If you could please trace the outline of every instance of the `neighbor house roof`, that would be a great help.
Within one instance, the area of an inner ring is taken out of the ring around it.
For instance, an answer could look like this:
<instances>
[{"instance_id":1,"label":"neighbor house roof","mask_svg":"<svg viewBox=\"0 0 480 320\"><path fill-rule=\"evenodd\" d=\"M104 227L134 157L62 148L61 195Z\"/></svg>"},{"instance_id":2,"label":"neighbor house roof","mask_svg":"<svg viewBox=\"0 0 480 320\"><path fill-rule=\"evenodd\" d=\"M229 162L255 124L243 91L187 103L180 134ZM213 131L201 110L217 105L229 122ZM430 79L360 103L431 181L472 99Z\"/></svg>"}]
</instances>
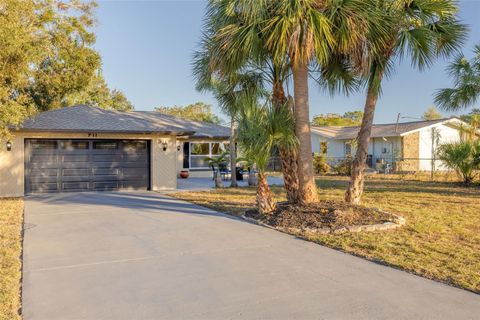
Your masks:
<instances>
[{"instance_id":1,"label":"neighbor house roof","mask_svg":"<svg viewBox=\"0 0 480 320\"><path fill-rule=\"evenodd\" d=\"M371 137L378 138L384 137L401 136L411 133L423 128L439 124L450 124L454 126L458 126L461 124L468 125L457 118L449 118L447 119L430 120L409 122L384 124L374 124L372 127ZM312 126L312 132L319 134L328 138L341 139L353 139L357 137L360 127L356 126L339 127L337 126L326 127L322 126Z\"/></svg>"},{"instance_id":2,"label":"neighbor house roof","mask_svg":"<svg viewBox=\"0 0 480 320\"><path fill-rule=\"evenodd\" d=\"M116 133L156 133L183 136L218 138L229 138L229 128L220 125L188 120L156 112L137 111L125 112L113 110L109 110L85 105L74 106L43 112L27 120L20 126L19 130L24 131L72 132L93 132Z\"/></svg>"}]
</instances>

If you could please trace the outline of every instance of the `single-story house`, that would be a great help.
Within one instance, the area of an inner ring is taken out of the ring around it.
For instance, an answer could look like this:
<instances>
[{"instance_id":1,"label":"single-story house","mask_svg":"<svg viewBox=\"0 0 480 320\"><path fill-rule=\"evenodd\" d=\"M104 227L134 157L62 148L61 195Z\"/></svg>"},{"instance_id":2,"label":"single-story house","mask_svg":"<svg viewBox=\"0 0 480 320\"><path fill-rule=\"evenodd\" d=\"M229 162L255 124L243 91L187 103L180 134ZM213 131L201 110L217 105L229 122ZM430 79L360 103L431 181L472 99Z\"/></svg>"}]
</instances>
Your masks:
<instances>
[{"instance_id":1,"label":"single-story house","mask_svg":"<svg viewBox=\"0 0 480 320\"><path fill-rule=\"evenodd\" d=\"M79 105L40 113L24 122L19 128L12 129L14 138L0 146L0 196L22 196L29 193L48 192L119 190L163 190L176 188L178 173L184 169L189 169L191 176L211 175L211 170L203 159L208 156L215 156L228 148L229 128L220 125L183 119L153 111L142 111L122 112L83 105Z\"/></svg>"},{"instance_id":2,"label":"single-story house","mask_svg":"<svg viewBox=\"0 0 480 320\"><path fill-rule=\"evenodd\" d=\"M379 124L373 125L368 150L368 157L367 164L374 169L384 169L386 164L390 164L392 168L401 171L426 171L446 169L439 160L435 160L436 151L439 145L449 142L459 141L469 125L457 118L434 120L409 122L401 123ZM336 127L311 126L313 153L325 154L330 164L335 164L342 160L354 155L356 139L360 128L356 126Z\"/></svg>"}]
</instances>

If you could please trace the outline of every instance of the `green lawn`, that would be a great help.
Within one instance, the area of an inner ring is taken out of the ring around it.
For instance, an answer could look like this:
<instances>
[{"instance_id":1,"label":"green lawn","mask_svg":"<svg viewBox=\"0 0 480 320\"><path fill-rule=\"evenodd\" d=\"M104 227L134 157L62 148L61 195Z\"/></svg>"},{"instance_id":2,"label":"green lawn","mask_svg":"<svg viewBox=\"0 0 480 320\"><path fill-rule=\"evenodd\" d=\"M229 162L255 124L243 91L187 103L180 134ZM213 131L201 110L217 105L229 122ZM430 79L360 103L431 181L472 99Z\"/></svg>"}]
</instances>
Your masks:
<instances>
[{"instance_id":1,"label":"green lawn","mask_svg":"<svg viewBox=\"0 0 480 320\"><path fill-rule=\"evenodd\" d=\"M396 180L389 177L378 176L369 178L366 184L364 203L367 206L377 207L404 216L407 220L406 226L392 231L380 232L347 233L339 235L321 235L301 234L300 236L327 246L397 267L429 278L438 280L476 292L480 294L480 187L465 188L453 183ZM176 197L218 210L238 215L246 209L254 206L255 188L239 188L205 192L186 192L175 194ZM347 181L346 177L325 176L317 179L322 199L332 199L341 200ZM285 200L283 188L273 187L277 200Z\"/></svg>"},{"instance_id":2,"label":"green lawn","mask_svg":"<svg viewBox=\"0 0 480 320\"><path fill-rule=\"evenodd\" d=\"M21 269L22 264L21 260L22 240L23 200L18 199L0 199L0 320L9 320L20 319L19 310L21 305L20 298L20 291Z\"/></svg>"}]
</instances>

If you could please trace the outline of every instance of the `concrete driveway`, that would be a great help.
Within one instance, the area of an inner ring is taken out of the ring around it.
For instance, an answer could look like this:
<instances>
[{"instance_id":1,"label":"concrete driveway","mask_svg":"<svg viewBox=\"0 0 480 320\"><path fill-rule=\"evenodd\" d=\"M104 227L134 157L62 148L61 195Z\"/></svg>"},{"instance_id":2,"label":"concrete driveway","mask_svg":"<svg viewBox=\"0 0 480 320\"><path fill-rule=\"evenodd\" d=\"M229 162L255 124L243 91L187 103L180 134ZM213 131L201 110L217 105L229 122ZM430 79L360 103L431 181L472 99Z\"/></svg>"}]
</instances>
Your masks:
<instances>
[{"instance_id":1,"label":"concrete driveway","mask_svg":"<svg viewBox=\"0 0 480 320\"><path fill-rule=\"evenodd\" d=\"M480 312L480 296L358 258L261 227L159 194L146 193L89 193L31 196L26 199L24 256L23 301L24 319L319 319L478 319Z\"/></svg>"}]
</instances>

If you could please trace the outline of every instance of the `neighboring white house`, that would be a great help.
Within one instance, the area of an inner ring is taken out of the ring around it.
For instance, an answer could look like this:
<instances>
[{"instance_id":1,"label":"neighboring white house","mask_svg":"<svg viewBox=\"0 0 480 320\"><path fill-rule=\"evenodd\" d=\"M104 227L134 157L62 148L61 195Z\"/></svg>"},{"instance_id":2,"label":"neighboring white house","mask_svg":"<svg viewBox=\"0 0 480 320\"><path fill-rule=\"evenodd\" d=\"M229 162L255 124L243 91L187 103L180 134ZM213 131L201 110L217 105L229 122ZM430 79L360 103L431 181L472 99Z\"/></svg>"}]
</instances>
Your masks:
<instances>
[{"instance_id":1,"label":"neighboring white house","mask_svg":"<svg viewBox=\"0 0 480 320\"><path fill-rule=\"evenodd\" d=\"M367 164L372 168L381 170L389 163L393 169L400 171L426 171L446 169L439 160L435 160L438 146L445 143L459 141L464 133L464 129L469 125L457 118L435 120L373 125L368 151L368 157ZM354 155L357 135L359 130L359 126L343 127L328 127L312 126L312 149L313 153L325 154L329 162L333 164Z\"/></svg>"}]
</instances>

